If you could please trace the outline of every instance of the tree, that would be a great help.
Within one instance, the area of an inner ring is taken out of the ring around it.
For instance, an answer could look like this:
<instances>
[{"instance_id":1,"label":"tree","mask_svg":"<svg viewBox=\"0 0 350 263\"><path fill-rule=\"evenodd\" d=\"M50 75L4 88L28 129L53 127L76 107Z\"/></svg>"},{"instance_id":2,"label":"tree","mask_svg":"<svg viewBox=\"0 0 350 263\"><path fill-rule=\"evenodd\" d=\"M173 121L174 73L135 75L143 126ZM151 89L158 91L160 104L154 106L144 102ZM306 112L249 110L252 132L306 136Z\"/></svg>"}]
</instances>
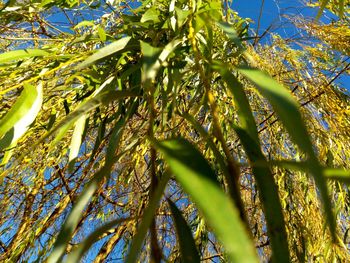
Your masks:
<instances>
[{"instance_id":1,"label":"tree","mask_svg":"<svg viewBox=\"0 0 350 263\"><path fill-rule=\"evenodd\" d=\"M315 262L344 261L349 258L349 169L349 95L337 80L349 72L349 4L345 1L322 1L311 4L320 6L317 18L291 17L290 21L300 30L300 38L283 38L275 33L271 34L271 42L262 41L263 36L252 36L249 20L241 17L232 9L230 1L146 1L142 3L131 1L8 1L1 6L0 100L1 200L0 230L1 260L7 262L27 261L78 262L83 256L86 262L120 261L185 262L213 261L234 262L253 262L270 260L274 262L309 261ZM333 13L334 21L326 24L321 13L326 10Z\"/></svg>"}]
</instances>

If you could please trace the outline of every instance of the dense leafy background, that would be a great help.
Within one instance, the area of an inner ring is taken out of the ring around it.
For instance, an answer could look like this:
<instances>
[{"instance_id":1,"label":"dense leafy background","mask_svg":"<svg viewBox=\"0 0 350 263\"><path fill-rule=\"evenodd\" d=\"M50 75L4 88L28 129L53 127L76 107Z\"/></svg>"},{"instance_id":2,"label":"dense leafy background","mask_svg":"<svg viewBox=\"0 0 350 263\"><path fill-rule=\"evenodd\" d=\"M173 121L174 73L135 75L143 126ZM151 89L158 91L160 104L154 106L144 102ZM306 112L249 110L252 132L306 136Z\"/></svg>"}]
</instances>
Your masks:
<instances>
[{"instance_id":1,"label":"dense leafy background","mask_svg":"<svg viewBox=\"0 0 350 263\"><path fill-rule=\"evenodd\" d=\"M312 18L299 15L283 17L299 33L290 36L284 28L260 28L263 14L255 21L240 16L232 7L231 1L90 1L48 1L1 1L0 12L0 208L0 259L5 262L34 261L99 262L200 262L267 262L346 262L349 258L349 202L350 118L349 93L338 80L348 75L350 70L350 53L349 1L311 1L308 8L316 11Z\"/></svg>"}]
</instances>

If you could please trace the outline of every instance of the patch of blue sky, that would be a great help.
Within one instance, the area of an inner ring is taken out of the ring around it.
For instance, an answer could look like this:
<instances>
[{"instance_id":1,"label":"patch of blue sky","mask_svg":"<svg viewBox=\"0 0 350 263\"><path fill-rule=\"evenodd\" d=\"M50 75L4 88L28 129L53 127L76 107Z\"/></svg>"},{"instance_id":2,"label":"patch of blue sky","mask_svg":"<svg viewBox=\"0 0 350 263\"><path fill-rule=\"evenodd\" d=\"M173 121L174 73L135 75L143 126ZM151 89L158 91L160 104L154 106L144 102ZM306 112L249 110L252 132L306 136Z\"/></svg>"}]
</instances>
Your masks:
<instances>
[{"instance_id":1,"label":"patch of blue sky","mask_svg":"<svg viewBox=\"0 0 350 263\"><path fill-rule=\"evenodd\" d=\"M233 2L232 7L242 18L250 18L252 21L250 25L250 35L255 36L261 36L265 30L269 30L269 33L265 35L265 37L261 39L261 43L268 43L272 40L269 37L270 33L276 33L285 38L298 38L306 35L306 32L298 28L292 23L291 19L294 19L298 17L303 17L310 20L315 19L319 8L314 8L306 6L302 1L288 0L252 0L250 1L238 0ZM341 87L343 87L346 94L350 95L350 77L348 73L342 75L334 82ZM327 24L337 19L335 15L328 11L324 11L319 22ZM301 49L302 47L294 43L292 47L296 49ZM311 40L316 44L318 40ZM334 54L338 57L341 54Z\"/></svg>"}]
</instances>

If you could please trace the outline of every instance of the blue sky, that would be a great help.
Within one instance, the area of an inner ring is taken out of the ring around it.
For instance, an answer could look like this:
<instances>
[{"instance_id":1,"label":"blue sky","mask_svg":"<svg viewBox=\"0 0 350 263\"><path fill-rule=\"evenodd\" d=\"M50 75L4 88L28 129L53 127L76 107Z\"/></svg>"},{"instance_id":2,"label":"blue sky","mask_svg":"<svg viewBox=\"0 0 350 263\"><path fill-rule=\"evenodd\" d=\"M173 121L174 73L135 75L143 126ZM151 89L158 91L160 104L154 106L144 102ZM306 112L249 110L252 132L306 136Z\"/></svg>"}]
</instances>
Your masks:
<instances>
[{"instance_id":1,"label":"blue sky","mask_svg":"<svg viewBox=\"0 0 350 263\"><path fill-rule=\"evenodd\" d=\"M232 8L236 10L241 17L250 18L254 21L250 24L251 33L255 33L258 26L258 22L261 9L262 11L258 36L261 35L271 24L273 32L280 34L283 37L289 37L299 33L298 32L294 25L290 23L287 17L292 17L301 16L314 19L319 9L305 6L306 5L299 0L233 0ZM336 83L345 88L350 95L350 76L343 74L340 78L336 80ZM334 16L328 12L324 12L320 20L325 23L329 23ZM262 42L269 42L268 34L262 40Z\"/></svg>"}]
</instances>

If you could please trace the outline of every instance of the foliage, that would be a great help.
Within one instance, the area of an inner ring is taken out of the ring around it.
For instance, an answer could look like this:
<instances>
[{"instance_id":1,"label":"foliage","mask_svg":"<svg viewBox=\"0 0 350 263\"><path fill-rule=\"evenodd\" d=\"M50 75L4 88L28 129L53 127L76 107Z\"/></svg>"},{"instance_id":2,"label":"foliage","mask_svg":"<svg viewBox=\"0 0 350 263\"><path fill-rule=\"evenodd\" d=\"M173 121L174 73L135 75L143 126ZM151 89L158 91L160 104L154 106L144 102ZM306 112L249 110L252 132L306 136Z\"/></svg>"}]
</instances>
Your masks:
<instances>
[{"instance_id":1,"label":"foliage","mask_svg":"<svg viewBox=\"0 0 350 263\"><path fill-rule=\"evenodd\" d=\"M1 4L0 18L0 102L0 149L1 153L0 182L0 259L5 262L31 261L76 262L82 258L87 262L122 261L183 262L198 261L247 262L270 261L277 262L345 262L349 257L349 233L350 133L350 108L348 92L338 81L341 76L349 74L349 7L346 1L321 1L311 4L320 8L317 20L298 17L288 18L302 33L301 39L283 38L276 33L271 34L271 41L264 41L250 31L250 19L241 18L231 7L229 1L116 1L47 1L9 1ZM325 8L336 15L336 20L326 24L321 15ZM56 20L67 21L69 25L59 24Z\"/></svg>"}]
</instances>

